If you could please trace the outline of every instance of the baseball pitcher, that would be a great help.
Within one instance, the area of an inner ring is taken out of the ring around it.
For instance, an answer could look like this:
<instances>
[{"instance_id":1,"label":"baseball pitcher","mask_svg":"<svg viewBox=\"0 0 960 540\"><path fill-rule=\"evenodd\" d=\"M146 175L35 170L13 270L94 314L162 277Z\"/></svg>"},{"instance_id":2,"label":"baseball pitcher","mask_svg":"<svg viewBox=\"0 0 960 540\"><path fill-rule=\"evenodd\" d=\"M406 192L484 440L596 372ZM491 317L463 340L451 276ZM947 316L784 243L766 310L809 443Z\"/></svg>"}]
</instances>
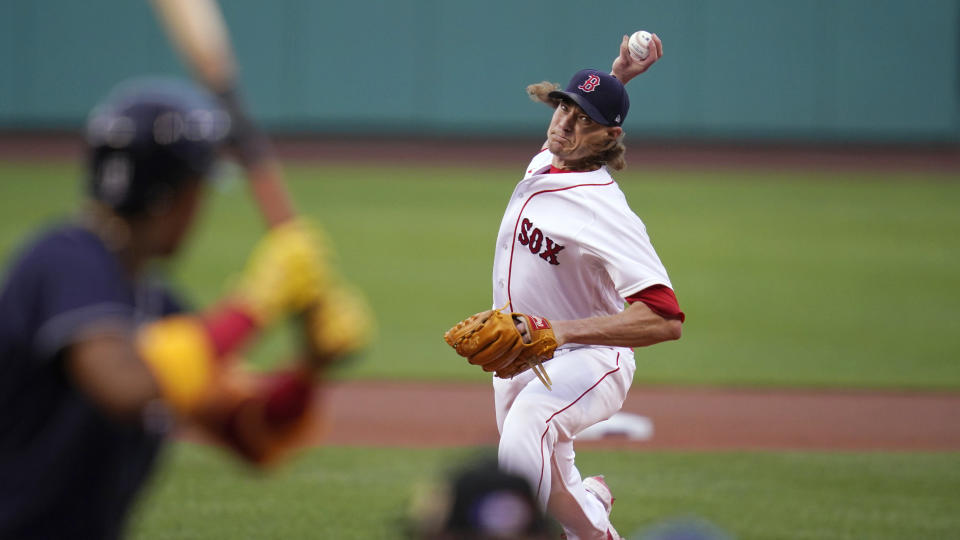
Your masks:
<instances>
[{"instance_id":1,"label":"baseball pitcher","mask_svg":"<svg viewBox=\"0 0 960 540\"><path fill-rule=\"evenodd\" d=\"M632 211L611 173L625 167L622 125L630 107L624 84L662 57L662 42L653 34L648 55L643 61L630 57L626 35L610 72L588 69L577 72L565 88L547 82L528 86L530 97L554 108L543 149L532 158L509 200L497 235L492 276L494 309L479 313L448 330L444 339L469 361L494 374L496 419L500 435L498 458L502 469L524 476L531 484L542 507L560 522L568 539L620 539L609 518L613 497L602 476L582 478L574 463L573 441L578 433L620 410L631 384L635 369L633 348L680 338L683 317L666 270L653 247L642 220Z\"/></svg>"}]
</instances>

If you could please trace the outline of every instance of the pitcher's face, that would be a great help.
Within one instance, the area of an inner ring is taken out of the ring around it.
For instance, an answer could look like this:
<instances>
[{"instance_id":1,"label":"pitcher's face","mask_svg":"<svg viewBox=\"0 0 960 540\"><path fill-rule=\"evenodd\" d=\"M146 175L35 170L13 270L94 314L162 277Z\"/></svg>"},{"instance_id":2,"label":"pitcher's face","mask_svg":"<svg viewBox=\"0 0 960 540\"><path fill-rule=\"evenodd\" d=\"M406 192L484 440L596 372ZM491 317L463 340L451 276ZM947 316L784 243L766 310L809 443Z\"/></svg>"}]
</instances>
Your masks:
<instances>
[{"instance_id":1,"label":"pitcher's face","mask_svg":"<svg viewBox=\"0 0 960 540\"><path fill-rule=\"evenodd\" d=\"M601 125L593 120L577 105L571 101L561 100L554 112L547 134L547 145L552 154L564 161L576 161L591 156L596 148L616 134L610 132L621 129Z\"/></svg>"}]
</instances>

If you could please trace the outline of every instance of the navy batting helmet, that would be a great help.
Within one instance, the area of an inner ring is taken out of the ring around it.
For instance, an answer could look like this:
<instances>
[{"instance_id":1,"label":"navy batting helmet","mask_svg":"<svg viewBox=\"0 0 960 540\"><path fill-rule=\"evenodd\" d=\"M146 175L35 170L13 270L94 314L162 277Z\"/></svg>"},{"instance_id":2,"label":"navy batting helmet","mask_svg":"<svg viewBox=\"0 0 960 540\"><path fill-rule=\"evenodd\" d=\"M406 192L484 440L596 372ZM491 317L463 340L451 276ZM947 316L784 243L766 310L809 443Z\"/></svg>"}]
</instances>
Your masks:
<instances>
[{"instance_id":1,"label":"navy batting helmet","mask_svg":"<svg viewBox=\"0 0 960 540\"><path fill-rule=\"evenodd\" d=\"M92 197L112 208L119 214L129 216L141 213L155 201L175 191L187 180L204 178L212 171L221 145L227 136L230 128L229 116L219 107L214 97L193 85L177 79L149 78L133 80L118 86L91 112L86 130L89 164L88 188Z\"/></svg>"}]
</instances>

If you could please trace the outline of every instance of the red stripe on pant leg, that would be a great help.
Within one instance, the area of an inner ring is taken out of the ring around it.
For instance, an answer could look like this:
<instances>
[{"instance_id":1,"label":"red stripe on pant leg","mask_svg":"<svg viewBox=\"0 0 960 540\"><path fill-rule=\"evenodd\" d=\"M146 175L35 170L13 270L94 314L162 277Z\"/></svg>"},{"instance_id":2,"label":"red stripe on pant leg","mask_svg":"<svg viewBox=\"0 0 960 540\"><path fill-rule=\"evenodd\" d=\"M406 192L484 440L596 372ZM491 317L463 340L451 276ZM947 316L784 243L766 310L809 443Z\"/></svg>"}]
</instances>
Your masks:
<instances>
[{"instance_id":1,"label":"red stripe on pant leg","mask_svg":"<svg viewBox=\"0 0 960 540\"><path fill-rule=\"evenodd\" d=\"M572 406L585 396L588 393L595 388L608 376L619 371L619 353L617 353L616 368L606 373L595 383L569 404L553 414L545 421L548 425L546 430L542 433L540 451L541 457L541 470L536 492L538 498L539 496L542 485L542 481L545 463L543 455L543 443L546 435L549 430L549 424L555 416L563 412Z\"/></svg>"},{"instance_id":2,"label":"red stripe on pant leg","mask_svg":"<svg viewBox=\"0 0 960 540\"><path fill-rule=\"evenodd\" d=\"M536 497L539 498L540 491L542 486L542 481L544 470L545 463L544 456L543 442L545 437L549 430L549 424L547 428L543 433L541 437L540 456L541 454L541 470L536 492Z\"/></svg>"}]
</instances>

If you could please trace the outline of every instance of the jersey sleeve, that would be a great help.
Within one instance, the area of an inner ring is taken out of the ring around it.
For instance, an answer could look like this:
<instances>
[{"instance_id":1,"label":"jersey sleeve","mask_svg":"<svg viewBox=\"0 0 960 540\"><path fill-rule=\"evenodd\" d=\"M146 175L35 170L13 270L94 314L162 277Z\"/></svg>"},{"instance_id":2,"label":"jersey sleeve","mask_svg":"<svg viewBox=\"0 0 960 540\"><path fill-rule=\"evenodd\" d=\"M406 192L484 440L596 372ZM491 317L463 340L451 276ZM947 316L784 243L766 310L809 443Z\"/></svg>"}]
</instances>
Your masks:
<instances>
[{"instance_id":1,"label":"jersey sleeve","mask_svg":"<svg viewBox=\"0 0 960 540\"><path fill-rule=\"evenodd\" d=\"M121 271L118 263L100 246L84 239L59 238L38 250L29 262L36 274L37 324L33 342L36 355L40 358L52 358L62 349L91 332L103 330L133 331L134 316L131 285Z\"/></svg>"},{"instance_id":2,"label":"jersey sleeve","mask_svg":"<svg viewBox=\"0 0 960 540\"><path fill-rule=\"evenodd\" d=\"M594 222L580 233L584 247L600 262L619 294L625 298L654 285L663 285L672 289L672 285L665 269L650 240L643 222L632 211L619 209L604 208L597 211Z\"/></svg>"}]
</instances>

